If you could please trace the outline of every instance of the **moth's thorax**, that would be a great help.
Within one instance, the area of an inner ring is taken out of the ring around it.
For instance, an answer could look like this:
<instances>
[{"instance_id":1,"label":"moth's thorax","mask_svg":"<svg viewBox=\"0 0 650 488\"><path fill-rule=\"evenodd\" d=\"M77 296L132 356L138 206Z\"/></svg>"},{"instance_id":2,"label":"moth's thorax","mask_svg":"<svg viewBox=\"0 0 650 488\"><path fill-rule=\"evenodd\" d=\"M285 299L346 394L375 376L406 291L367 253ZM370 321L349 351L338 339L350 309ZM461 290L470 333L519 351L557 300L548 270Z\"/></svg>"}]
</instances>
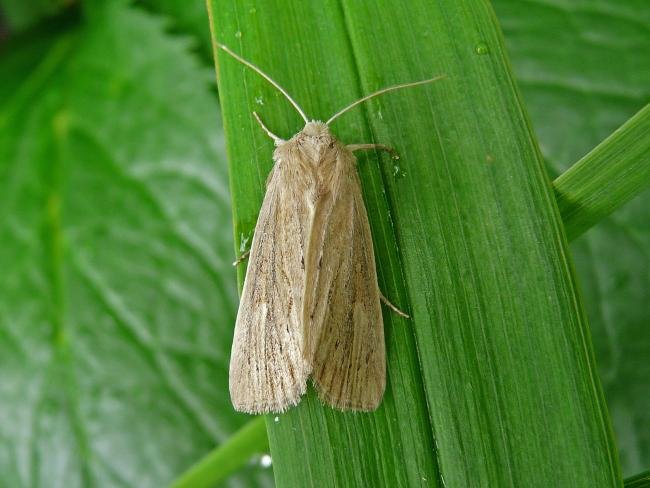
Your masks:
<instances>
[{"instance_id":1,"label":"moth's thorax","mask_svg":"<svg viewBox=\"0 0 650 488\"><path fill-rule=\"evenodd\" d=\"M317 121L311 121L306 124L304 128L289 140L280 144L275 152L282 159L291 159L291 155L299 155L301 160L308 164L316 167L335 159L342 146L332 134L329 128L325 123ZM282 153L287 153L288 158L282 158Z\"/></svg>"}]
</instances>

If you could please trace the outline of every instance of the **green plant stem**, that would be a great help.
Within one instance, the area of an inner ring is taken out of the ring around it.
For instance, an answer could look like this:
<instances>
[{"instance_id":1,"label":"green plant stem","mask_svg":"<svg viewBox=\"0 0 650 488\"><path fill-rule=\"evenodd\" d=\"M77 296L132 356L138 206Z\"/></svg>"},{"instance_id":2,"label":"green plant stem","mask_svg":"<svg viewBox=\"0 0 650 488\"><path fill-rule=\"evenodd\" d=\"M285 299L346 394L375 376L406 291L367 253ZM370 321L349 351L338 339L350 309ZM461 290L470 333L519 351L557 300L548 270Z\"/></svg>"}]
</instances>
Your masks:
<instances>
[{"instance_id":1,"label":"green plant stem","mask_svg":"<svg viewBox=\"0 0 650 488\"><path fill-rule=\"evenodd\" d=\"M225 443L215 449L194 465L171 484L169 488L210 488L246 464L255 453L268 452L268 439L265 426L264 417L260 416L247 423Z\"/></svg>"},{"instance_id":2,"label":"green plant stem","mask_svg":"<svg viewBox=\"0 0 650 488\"><path fill-rule=\"evenodd\" d=\"M554 188L559 208L569 240L576 238L650 185L650 107L650 103L642 109L600 144L554 181Z\"/></svg>"}]
</instances>

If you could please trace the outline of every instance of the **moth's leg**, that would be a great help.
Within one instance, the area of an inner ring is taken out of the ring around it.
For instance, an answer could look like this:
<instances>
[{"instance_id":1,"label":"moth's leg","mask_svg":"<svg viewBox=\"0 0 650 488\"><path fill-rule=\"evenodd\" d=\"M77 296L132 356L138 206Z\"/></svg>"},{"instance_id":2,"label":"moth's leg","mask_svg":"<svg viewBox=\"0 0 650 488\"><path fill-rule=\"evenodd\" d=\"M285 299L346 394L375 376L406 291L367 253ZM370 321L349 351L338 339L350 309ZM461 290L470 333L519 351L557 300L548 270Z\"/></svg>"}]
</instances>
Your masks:
<instances>
[{"instance_id":1,"label":"moth's leg","mask_svg":"<svg viewBox=\"0 0 650 488\"><path fill-rule=\"evenodd\" d=\"M380 298L384 303L386 305L392 310L399 315L405 318L410 319L410 316L402 311L390 302L384 295L380 293Z\"/></svg>"},{"instance_id":2,"label":"moth's leg","mask_svg":"<svg viewBox=\"0 0 650 488\"><path fill-rule=\"evenodd\" d=\"M276 146L285 141L270 131L265 125L260 118L258 114L254 110L253 115L258 123L266 134L273 140Z\"/></svg>"},{"instance_id":3,"label":"moth's leg","mask_svg":"<svg viewBox=\"0 0 650 488\"><path fill-rule=\"evenodd\" d=\"M400 159L398 152L392 148L386 145L382 144L351 144L346 146L348 150L352 151L352 152L360 150L382 150L388 152L394 160Z\"/></svg>"},{"instance_id":4,"label":"moth's leg","mask_svg":"<svg viewBox=\"0 0 650 488\"><path fill-rule=\"evenodd\" d=\"M247 251L240 255L232 264L234 266L236 266L242 262L246 259L247 259L250 254L250 250L247 250Z\"/></svg>"}]
</instances>

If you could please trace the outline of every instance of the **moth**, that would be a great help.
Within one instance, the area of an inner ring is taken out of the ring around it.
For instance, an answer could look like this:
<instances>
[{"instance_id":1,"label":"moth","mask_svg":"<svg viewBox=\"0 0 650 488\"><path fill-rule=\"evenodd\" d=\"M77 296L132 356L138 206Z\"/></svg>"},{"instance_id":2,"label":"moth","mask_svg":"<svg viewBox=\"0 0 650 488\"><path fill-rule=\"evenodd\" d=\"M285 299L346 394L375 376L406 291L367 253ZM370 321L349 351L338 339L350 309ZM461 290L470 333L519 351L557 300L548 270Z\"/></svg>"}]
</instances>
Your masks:
<instances>
[{"instance_id":1,"label":"moth","mask_svg":"<svg viewBox=\"0 0 650 488\"><path fill-rule=\"evenodd\" d=\"M311 120L282 87L261 70L220 43L219 48L264 78L283 94L305 121L304 128L287 141L270 132L255 112L253 114L263 130L275 142L274 165L267 181L266 192L255 229L249 254L249 261L235 327L230 363L229 386L232 403L236 410L254 414L284 411L300 401L310 377L321 400L339 410L372 411L381 404L386 382L385 348L381 304L382 299L395 311L406 316L383 298L378 286L371 232L356 169L354 151L376 149L396 152L382 144L343 144L330 132L329 125L342 114L366 100L389 91L433 82L441 77L387 87L350 104L324 122Z\"/></svg>"}]
</instances>

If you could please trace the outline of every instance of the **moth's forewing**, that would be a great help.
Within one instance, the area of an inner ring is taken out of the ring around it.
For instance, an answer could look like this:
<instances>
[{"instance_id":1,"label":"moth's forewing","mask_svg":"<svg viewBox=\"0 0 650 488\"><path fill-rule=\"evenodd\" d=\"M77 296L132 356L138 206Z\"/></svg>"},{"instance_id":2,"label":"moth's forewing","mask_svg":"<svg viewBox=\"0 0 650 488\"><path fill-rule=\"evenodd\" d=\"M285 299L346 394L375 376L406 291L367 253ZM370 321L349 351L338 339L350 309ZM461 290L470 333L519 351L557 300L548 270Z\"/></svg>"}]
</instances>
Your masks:
<instances>
[{"instance_id":1,"label":"moth's forewing","mask_svg":"<svg viewBox=\"0 0 650 488\"><path fill-rule=\"evenodd\" d=\"M308 265L303 317L305 325L305 341L310 351L312 378L321 399L336 408L367 411L375 409L380 404L385 388L385 348L380 300L371 234L353 154L334 139L335 146L332 151L325 151L319 164L321 180L329 183L315 207L316 225L311 232L314 245L306 251Z\"/></svg>"},{"instance_id":2,"label":"moth's forewing","mask_svg":"<svg viewBox=\"0 0 650 488\"><path fill-rule=\"evenodd\" d=\"M230 363L230 393L232 402L236 410L251 413L281 412L298 403L305 390L308 372L302 353L303 344L300 317L304 284L303 255L303 244L306 212L293 197L292 185L294 180L289 161L278 161L268 181L267 190L256 227L236 323Z\"/></svg>"}]
</instances>

